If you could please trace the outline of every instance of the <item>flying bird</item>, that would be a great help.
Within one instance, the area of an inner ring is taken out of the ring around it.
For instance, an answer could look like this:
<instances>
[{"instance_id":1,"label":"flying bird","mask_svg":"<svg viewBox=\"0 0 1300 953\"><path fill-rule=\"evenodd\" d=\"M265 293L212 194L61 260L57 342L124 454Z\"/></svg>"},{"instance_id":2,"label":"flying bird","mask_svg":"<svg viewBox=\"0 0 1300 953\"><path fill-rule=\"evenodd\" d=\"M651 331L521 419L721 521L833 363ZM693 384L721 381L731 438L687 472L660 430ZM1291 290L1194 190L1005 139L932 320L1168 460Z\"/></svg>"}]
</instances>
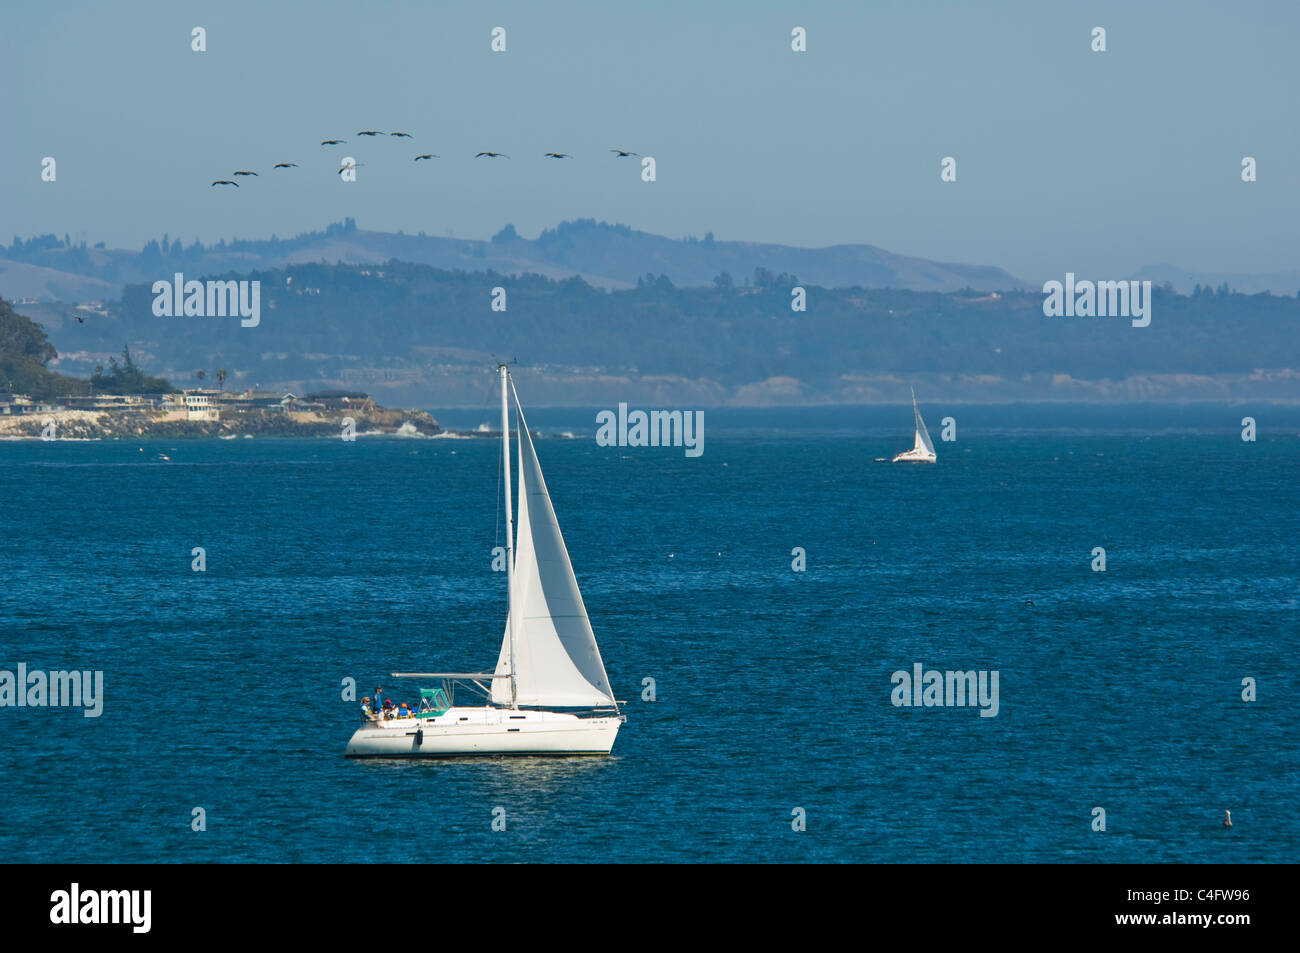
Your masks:
<instances>
[{"instance_id":1,"label":"flying bird","mask_svg":"<svg viewBox=\"0 0 1300 953\"><path fill-rule=\"evenodd\" d=\"M403 132L393 132L388 134L392 137L397 137L414 138L411 134Z\"/></svg>"},{"instance_id":2,"label":"flying bird","mask_svg":"<svg viewBox=\"0 0 1300 953\"><path fill-rule=\"evenodd\" d=\"M434 158L439 158L440 156L433 154L422 154L415 157L412 161L417 161Z\"/></svg>"},{"instance_id":3,"label":"flying bird","mask_svg":"<svg viewBox=\"0 0 1300 953\"><path fill-rule=\"evenodd\" d=\"M258 173L246 170L241 170L233 173L233 175L238 176L258 176Z\"/></svg>"},{"instance_id":4,"label":"flying bird","mask_svg":"<svg viewBox=\"0 0 1300 953\"><path fill-rule=\"evenodd\" d=\"M610 151L617 154L620 157L639 156L639 154L634 152L617 149L611 149Z\"/></svg>"},{"instance_id":5,"label":"flying bird","mask_svg":"<svg viewBox=\"0 0 1300 953\"><path fill-rule=\"evenodd\" d=\"M494 152L484 151L476 154L475 158L487 156L492 158L499 157L511 158L505 154Z\"/></svg>"},{"instance_id":6,"label":"flying bird","mask_svg":"<svg viewBox=\"0 0 1300 953\"><path fill-rule=\"evenodd\" d=\"M376 136L380 134L380 132L375 130L365 130L357 133L357 135L368 136Z\"/></svg>"},{"instance_id":7,"label":"flying bird","mask_svg":"<svg viewBox=\"0 0 1300 953\"><path fill-rule=\"evenodd\" d=\"M571 155L562 153L548 152L544 156L559 159L571 157Z\"/></svg>"},{"instance_id":8,"label":"flying bird","mask_svg":"<svg viewBox=\"0 0 1300 953\"><path fill-rule=\"evenodd\" d=\"M344 164L338 171L338 174L341 174L346 171L358 168L359 166L365 164L355 163Z\"/></svg>"},{"instance_id":9,"label":"flying bird","mask_svg":"<svg viewBox=\"0 0 1300 953\"><path fill-rule=\"evenodd\" d=\"M238 183L230 180L217 180L212 182L210 186L227 185L239 187Z\"/></svg>"},{"instance_id":10,"label":"flying bird","mask_svg":"<svg viewBox=\"0 0 1300 953\"><path fill-rule=\"evenodd\" d=\"M346 143L346 140L336 139L328 139L324 140L320 143L322 146L339 144Z\"/></svg>"},{"instance_id":11,"label":"flying bird","mask_svg":"<svg viewBox=\"0 0 1300 953\"><path fill-rule=\"evenodd\" d=\"M84 323L84 318L79 314L74 313L73 316L78 323Z\"/></svg>"},{"instance_id":12,"label":"flying bird","mask_svg":"<svg viewBox=\"0 0 1300 953\"><path fill-rule=\"evenodd\" d=\"M282 162L274 164L274 168L278 169L281 168L291 168L299 166L295 163Z\"/></svg>"}]
</instances>

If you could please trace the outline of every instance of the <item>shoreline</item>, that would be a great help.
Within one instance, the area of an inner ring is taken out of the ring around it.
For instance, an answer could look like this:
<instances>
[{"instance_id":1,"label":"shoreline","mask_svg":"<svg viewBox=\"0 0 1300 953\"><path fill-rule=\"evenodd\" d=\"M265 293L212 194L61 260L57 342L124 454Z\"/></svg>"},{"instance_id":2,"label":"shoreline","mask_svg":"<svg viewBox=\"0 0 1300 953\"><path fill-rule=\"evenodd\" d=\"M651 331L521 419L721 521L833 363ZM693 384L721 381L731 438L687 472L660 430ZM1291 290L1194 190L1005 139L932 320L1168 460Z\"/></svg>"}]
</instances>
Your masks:
<instances>
[{"instance_id":1,"label":"shoreline","mask_svg":"<svg viewBox=\"0 0 1300 953\"><path fill-rule=\"evenodd\" d=\"M258 410L227 410L217 419L191 419L185 410L110 409L94 410L60 410L0 416L0 440L87 440L110 439L226 439L250 437L274 438L341 437L349 430L356 436L434 437L445 432L426 410L394 410L373 406L366 412L348 410L274 411Z\"/></svg>"}]
</instances>

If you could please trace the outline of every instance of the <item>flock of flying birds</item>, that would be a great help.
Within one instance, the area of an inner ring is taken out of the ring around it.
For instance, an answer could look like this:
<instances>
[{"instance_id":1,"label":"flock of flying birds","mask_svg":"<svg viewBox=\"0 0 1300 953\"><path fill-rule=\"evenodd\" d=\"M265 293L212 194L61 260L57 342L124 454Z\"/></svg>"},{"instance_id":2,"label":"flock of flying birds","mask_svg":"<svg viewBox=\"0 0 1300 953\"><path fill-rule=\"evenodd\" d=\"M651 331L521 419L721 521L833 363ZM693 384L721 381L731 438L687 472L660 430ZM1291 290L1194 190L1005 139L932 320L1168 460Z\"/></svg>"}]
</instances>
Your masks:
<instances>
[{"instance_id":1,"label":"flock of flying birds","mask_svg":"<svg viewBox=\"0 0 1300 953\"><path fill-rule=\"evenodd\" d=\"M235 179L242 177L259 177L259 172L242 169L234 172L231 179L219 179L212 182L210 187L221 186L241 187ZM385 135L396 138L414 139L411 133L404 132L394 132L386 133L376 130L363 130L357 133L358 136L373 137ZM475 154L475 159L484 157L492 159L501 158L511 159L509 155L493 151L481 151ZM618 157L640 157L639 153L621 149L608 150ZM336 146L347 143L345 139L332 138L321 141L320 145L324 147ZM273 165L273 170L299 168L296 162L278 162ZM545 152L544 157L555 159L564 159L573 158L571 154L559 152ZM422 153L412 159L416 162L441 158L438 154ZM361 164L354 162L343 163L338 170L338 175L356 168Z\"/></svg>"}]
</instances>

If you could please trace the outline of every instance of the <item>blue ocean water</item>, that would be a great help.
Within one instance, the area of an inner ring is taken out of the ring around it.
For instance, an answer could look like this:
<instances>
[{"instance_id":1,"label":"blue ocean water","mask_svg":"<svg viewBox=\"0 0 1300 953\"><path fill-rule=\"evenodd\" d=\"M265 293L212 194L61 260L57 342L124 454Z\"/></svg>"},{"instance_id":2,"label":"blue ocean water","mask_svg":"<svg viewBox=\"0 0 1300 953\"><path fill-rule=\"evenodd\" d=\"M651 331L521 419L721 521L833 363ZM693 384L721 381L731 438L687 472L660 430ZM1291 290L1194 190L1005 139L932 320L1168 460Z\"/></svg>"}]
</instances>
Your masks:
<instances>
[{"instance_id":1,"label":"blue ocean water","mask_svg":"<svg viewBox=\"0 0 1300 953\"><path fill-rule=\"evenodd\" d=\"M590 410L537 410L529 424L553 435L536 445L612 682L629 716L610 757L393 762L344 759L358 706L341 699L341 680L353 676L363 692L396 670L480 670L494 665L504 625L504 578L489 567L499 530L497 441L484 439L0 442L0 668L104 670L103 717L62 709L0 708L0 855L11 861L910 861L1223 862L1295 861L1300 843L1297 694L1300 410L1270 408L1254 444L1240 440L1241 408L953 408L961 426L933 468L875 463L910 445L910 408L708 411L704 456L689 460L680 449L598 448ZM977 708L903 708L890 704L893 671L925 668L999 671L999 714L980 718ZM192 547L206 548L207 572L191 571ZM1241 700L1244 677L1257 679L1258 701ZM192 808L205 808L207 831L191 831ZM791 571L794 547L807 550L807 571ZM1089 568L1096 546L1108 553L1105 573ZM640 700L644 678L656 680L657 701ZM1106 809L1106 832L1091 830L1095 806ZM807 831L791 830L793 808L805 809ZM506 808L507 830L492 830L495 807ZM942 413L926 412L937 442Z\"/></svg>"}]
</instances>

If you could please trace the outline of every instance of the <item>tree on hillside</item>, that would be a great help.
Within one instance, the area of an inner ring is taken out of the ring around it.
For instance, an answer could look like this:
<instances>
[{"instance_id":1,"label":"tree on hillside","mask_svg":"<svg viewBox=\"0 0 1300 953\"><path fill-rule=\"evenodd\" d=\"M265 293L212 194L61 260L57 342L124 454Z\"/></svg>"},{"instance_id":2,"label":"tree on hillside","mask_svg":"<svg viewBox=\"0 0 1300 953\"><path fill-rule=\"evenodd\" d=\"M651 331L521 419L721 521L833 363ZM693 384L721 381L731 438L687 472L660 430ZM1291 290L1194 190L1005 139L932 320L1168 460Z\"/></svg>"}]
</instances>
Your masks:
<instances>
[{"instance_id":1,"label":"tree on hillside","mask_svg":"<svg viewBox=\"0 0 1300 953\"><path fill-rule=\"evenodd\" d=\"M108 373L104 373L102 365L96 365L95 373L91 380L92 388L104 392L118 394L134 394L171 392L175 390L166 379L153 377L146 374L136 365L129 350L129 346L124 346L121 364L114 358L110 358Z\"/></svg>"},{"instance_id":2,"label":"tree on hillside","mask_svg":"<svg viewBox=\"0 0 1300 953\"><path fill-rule=\"evenodd\" d=\"M8 301L0 298L0 388L8 392L22 393L40 399L87 393L89 386L87 382L60 375L48 369L45 364L57 357L57 352L47 339L43 329L29 318L14 311Z\"/></svg>"}]
</instances>

